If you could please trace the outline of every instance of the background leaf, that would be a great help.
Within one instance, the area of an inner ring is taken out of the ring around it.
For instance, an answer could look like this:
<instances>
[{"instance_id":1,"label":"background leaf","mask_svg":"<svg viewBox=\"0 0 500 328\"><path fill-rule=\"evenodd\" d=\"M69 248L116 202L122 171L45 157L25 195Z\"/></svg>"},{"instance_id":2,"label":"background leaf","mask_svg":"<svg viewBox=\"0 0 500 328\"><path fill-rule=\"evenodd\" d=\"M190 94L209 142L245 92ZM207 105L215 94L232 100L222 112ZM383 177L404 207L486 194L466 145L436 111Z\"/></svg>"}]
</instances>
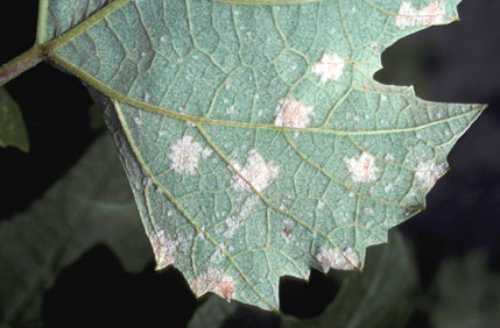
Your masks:
<instances>
[{"instance_id":1,"label":"background leaf","mask_svg":"<svg viewBox=\"0 0 500 328\"><path fill-rule=\"evenodd\" d=\"M40 199L24 212L0 223L0 325L29 326L40 319L40 309L43 292L50 287L61 270L72 263L88 250L98 244L103 244L110 248L120 259L124 268L132 272L139 272L152 259L148 241L144 236L139 217L124 174L109 136L102 136L94 143L74 169L58 182Z\"/></svg>"},{"instance_id":2,"label":"background leaf","mask_svg":"<svg viewBox=\"0 0 500 328\"><path fill-rule=\"evenodd\" d=\"M29 142L26 129L19 106L11 97L3 87L0 87L0 146L3 147L11 146L16 147L25 152L29 152Z\"/></svg>"},{"instance_id":3,"label":"background leaf","mask_svg":"<svg viewBox=\"0 0 500 328\"><path fill-rule=\"evenodd\" d=\"M73 1L74 6L62 6L61 1L51 0L48 7L54 13L46 25L65 32L54 42L50 60L91 85L95 99L107 108L107 119L127 170L147 233L154 246L159 269L173 264L182 271L197 295L209 292L269 309L278 307L278 277L285 275L307 278L310 265L324 270L362 268L367 246L387 241L387 230L425 208L425 195L447 170L446 156L457 140L483 110L485 106L433 103L418 99L411 88L391 87L379 84L372 79L373 73L380 69L380 53L399 38L426 27L456 20L456 2L333 0L291 6L239 6L207 1L134 1L118 0L96 7L92 16L80 7L87 1Z\"/></svg>"},{"instance_id":4,"label":"background leaf","mask_svg":"<svg viewBox=\"0 0 500 328\"><path fill-rule=\"evenodd\" d=\"M238 309L241 305L236 302L228 302L220 297L216 295L211 295L195 312L189 323L187 327L190 328L199 328L206 327L221 328L225 323Z\"/></svg>"},{"instance_id":5,"label":"background leaf","mask_svg":"<svg viewBox=\"0 0 500 328\"><path fill-rule=\"evenodd\" d=\"M496 327L500 321L500 275L489 270L487 263L487 254L479 250L468 253L463 259L456 258L447 260L441 265L434 282L434 293L430 299L427 310L430 315L432 328L455 328Z\"/></svg>"}]
</instances>

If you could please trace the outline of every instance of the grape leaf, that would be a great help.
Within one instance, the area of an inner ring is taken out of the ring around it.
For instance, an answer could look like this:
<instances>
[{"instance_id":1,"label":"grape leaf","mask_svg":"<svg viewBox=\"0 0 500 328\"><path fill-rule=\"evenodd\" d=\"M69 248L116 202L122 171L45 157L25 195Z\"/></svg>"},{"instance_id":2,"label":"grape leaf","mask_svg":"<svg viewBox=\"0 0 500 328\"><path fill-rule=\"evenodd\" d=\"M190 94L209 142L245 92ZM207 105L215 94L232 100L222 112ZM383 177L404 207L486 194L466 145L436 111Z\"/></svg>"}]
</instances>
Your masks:
<instances>
[{"instance_id":1,"label":"grape leaf","mask_svg":"<svg viewBox=\"0 0 500 328\"><path fill-rule=\"evenodd\" d=\"M173 264L183 273L197 296L210 292L267 309L278 309L278 277L285 275L307 278L310 265L323 270L363 268L366 247L387 241L387 231L425 208L425 195L448 168L446 157L453 145L485 108L481 105L434 103L417 98L412 88L381 85L372 77L381 68L381 51L399 39L426 27L457 21L456 5L460 0L328 0L292 5L237 5L208 0L99 0L42 0L37 43L45 43L50 61L84 81L101 107L106 107L106 117L125 166L143 222L156 254L159 270Z\"/></svg>"},{"instance_id":2,"label":"grape leaf","mask_svg":"<svg viewBox=\"0 0 500 328\"><path fill-rule=\"evenodd\" d=\"M4 88L0 87L0 146L2 147L13 146L25 152L29 152L29 141L25 125L18 104L15 102Z\"/></svg>"},{"instance_id":3,"label":"grape leaf","mask_svg":"<svg viewBox=\"0 0 500 328\"><path fill-rule=\"evenodd\" d=\"M144 235L135 205L119 160L114 151L114 146L109 136L99 138L72 170L26 211L0 223L0 327L7 325L23 327L29 326L40 319L41 304L43 292L50 287L60 271L75 261L85 252L97 244L105 244L119 257L125 269L131 272L140 272L151 259L148 240Z\"/></svg>"}]
</instances>

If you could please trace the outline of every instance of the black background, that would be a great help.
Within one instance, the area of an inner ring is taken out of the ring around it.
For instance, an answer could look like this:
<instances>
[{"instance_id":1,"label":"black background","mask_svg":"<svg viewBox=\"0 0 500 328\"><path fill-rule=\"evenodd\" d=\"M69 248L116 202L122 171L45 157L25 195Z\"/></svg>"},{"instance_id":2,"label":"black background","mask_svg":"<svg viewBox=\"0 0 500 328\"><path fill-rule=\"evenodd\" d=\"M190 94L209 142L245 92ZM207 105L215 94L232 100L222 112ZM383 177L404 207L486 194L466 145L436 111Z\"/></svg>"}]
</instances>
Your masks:
<instances>
[{"instance_id":1,"label":"black background","mask_svg":"<svg viewBox=\"0 0 500 328\"><path fill-rule=\"evenodd\" d=\"M461 21L447 26L433 27L401 40L383 54L384 69L375 76L384 83L415 86L418 95L428 100L454 102L488 103L489 107L458 143L448 157L452 169L428 195L428 210L400 226L400 230L414 243L423 290L429 287L442 259L463 255L477 248L487 251L491 269L500 273L500 0L464 0L459 9ZM28 155L12 148L0 149L0 220L7 220L15 213L25 209L73 165L96 136L96 132L90 128L89 106L93 103L83 85L74 78L64 74L47 64L41 64L7 85L8 90L21 106L30 137L31 150ZM103 326L114 327L134 323L140 326L184 327L198 304L180 274L175 269L159 274L154 272L152 263L141 275L131 275L125 272L112 252L104 246L97 246L61 274L52 288L44 294L43 319L47 327ZM9 1L2 3L0 11L0 64L5 62L28 49L34 42L36 27L37 1ZM283 279L280 289L282 311L304 317L317 316L335 295L338 286L314 270L309 284L300 281ZM257 324L243 315L235 326L242 327L274 326L277 321L269 318ZM428 327L428 317L417 310L407 327Z\"/></svg>"}]
</instances>

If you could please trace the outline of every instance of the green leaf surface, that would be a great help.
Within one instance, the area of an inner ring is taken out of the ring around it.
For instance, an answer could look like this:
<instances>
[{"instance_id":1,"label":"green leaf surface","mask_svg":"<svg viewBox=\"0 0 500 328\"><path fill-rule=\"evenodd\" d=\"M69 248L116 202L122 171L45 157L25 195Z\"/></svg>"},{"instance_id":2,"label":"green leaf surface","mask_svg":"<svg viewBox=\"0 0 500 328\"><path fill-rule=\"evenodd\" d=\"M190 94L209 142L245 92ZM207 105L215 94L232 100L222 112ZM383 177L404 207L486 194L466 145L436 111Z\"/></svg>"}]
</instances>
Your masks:
<instances>
[{"instance_id":1,"label":"green leaf surface","mask_svg":"<svg viewBox=\"0 0 500 328\"><path fill-rule=\"evenodd\" d=\"M14 146L25 152L29 152L29 144L28 135L26 129L19 106L3 87L0 87L0 147Z\"/></svg>"},{"instance_id":2,"label":"green leaf surface","mask_svg":"<svg viewBox=\"0 0 500 328\"><path fill-rule=\"evenodd\" d=\"M312 2L317 2L323 0L213 0L218 2L225 3L243 5L281 5L302 4Z\"/></svg>"},{"instance_id":3,"label":"green leaf surface","mask_svg":"<svg viewBox=\"0 0 500 328\"><path fill-rule=\"evenodd\" d=\"M43 292L50 287L60 271L75 261L84 253L98 244L103 244L110 248L120 259L125 269L131 272L140 272L152 259L149 242L145 236L126 178L109 136L100 137L71 172L54 185L44 196L24 212L0 222L0 326L24 327L31 326L40 320L42 296Z\"/></svg>"},{"instance_id":4,"label":"green leaf surface","mask_svg":"<svg viewBox=\"0 0 500 328\"><path fill-rule=\"evenodd\" d=\"M381 85L372 77L381 68L381 52L400 38L429 26L457 21L456 5L460 1L398 0L327 0L297 5L273 6L242 6L207 0L116 0L111 2L78 0L47 0L39 31L50 37L60 36L50 43L50 60L80 78L89 86L97 102L107 109L107 121L122 156L147 233L154 246L159 269L173 264L183 273L196 295L212 292L267 309L277 309L279 277L286 275L308 278L310 265L323 270L363 268L366 247L387 241L387 230L425 208L425 195L448 168L446 157L453 145L486 107L479 105L435 103L416 98L412 88Z\"/></svg>"},{"instance_id":5,"label":"green leaf surface","mask_svg":"<svg viewBox=\"0 0 500 328\"><path fill-rule=\"evenodd\" d=\"M496 272L491 271L488 267L487 254L484 250L474 250L461 259L455 258L446 260L439 269L433 287L434 293L430 298L427 310L430 318L432 328L457 328L496 327L500 321L500 275Z\"/></svg>"},{"instance_id":6,"label":"green leaf surface","mask_svg":"<svg viewBox=\"0 0 500 328\"><path fill-rule=\"evenodd\" d=\"M353 273L342 281L341 289L331 304L327 306L321 315L312 319L300 319L287 315L281 315L281 328L358 328L399 328L404 326L415 306L415 297L414 293L418 287L417 271L413 256L409 250L407 244L399 232L393 231L389 245L381 245L369 250L365 270L361 273ZM214 295L207 300L195 313L187 328L200 328L205 327L220 328L229 326L229 322L246 308L239 303L235 302L229 303L225 300ZM247 318L258 318L264 316L260 309L248 309ZM268 312L267 316L275 315Z\"/></svg>"}]
</instances>

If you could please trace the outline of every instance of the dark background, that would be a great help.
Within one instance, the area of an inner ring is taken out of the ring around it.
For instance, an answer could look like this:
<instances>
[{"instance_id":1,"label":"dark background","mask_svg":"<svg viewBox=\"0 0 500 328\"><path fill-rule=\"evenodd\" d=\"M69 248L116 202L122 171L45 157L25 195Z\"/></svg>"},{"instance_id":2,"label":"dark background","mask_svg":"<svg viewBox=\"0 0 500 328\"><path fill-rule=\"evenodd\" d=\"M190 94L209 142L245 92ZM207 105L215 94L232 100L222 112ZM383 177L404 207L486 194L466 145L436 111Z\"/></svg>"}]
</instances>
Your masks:
<instances>
[{"instance_id":1,"label":"dark background","mask_svg":"<svg viewBox=\"0 0 500 328\"><path fill-rule=\"evenodd\" d=\"M452 169L428 195L428 210L400 226L400 230L413 242L423 290L429 289L438 268L443 259L463 256L471 250L484 249L488 255L488 263L492 271L500 273L500 0L464 0L459 9L461 21L447 26L433 27L401 40L383 54L384 69L375 77L386 84L415 85L417 94L423 98L436 101L475 103L488 103L489 107L455 147L448 158ZM98 133L90 127L91 118L88 109L92 102L85 88L74 78L64 74L47 64L41 64L7 85L8 90L21 106L30 137L31 149L29 155L12 148L0 149L0 220L8 220L14 213L24 210L74 164ZM142 327L157 326L184 327L198 304L180 274L172 269L160 274L153 272L153 262L141 275L132 275L125 272L112 252L104 246L97 246L61 274L52 288L44 294L43 319L47 327L87 326L92 328L98 325L116 327L134 322ZM35 39L37 8L36 1L11 1L2 3L0 25L0 64L30 48ZM282 311L302 317L317 316L333 298L337 290L336 284L314 270L310 283L283 279L280 289ZM428 328L428 316L422 311L416 310L407 327ZM260 321L262 326L271 326L277 322L270 318ZM248 319L243 316L236 326L244 327Z\"/></svg>"}]
</instances>

